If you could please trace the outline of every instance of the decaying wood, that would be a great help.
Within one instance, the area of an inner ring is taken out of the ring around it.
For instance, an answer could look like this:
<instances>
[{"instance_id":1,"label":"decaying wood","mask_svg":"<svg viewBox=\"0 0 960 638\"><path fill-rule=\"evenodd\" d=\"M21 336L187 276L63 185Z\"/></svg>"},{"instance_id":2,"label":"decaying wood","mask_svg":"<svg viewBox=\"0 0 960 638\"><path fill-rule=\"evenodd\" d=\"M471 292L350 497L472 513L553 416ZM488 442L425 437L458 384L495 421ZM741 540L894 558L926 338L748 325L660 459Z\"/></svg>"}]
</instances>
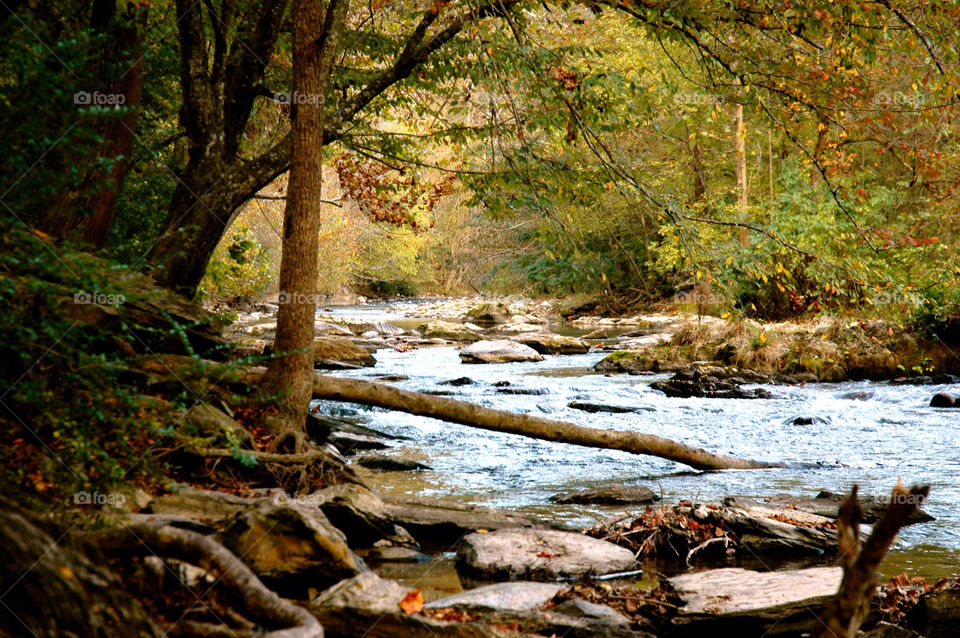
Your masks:
<instances>
[{"instance_id":1,"label":"decaying wood","mask_svg":"<svg viewBox=\"0 0 960 638\"><path fill-rule=\"evenodd\" d=\"M843 579L831 604L824 613L822 626L817 635L821 638L852 638L856 636L867 611L867 607L877 584L876 571L900 529L929 494L930 486L915 486L907 491L899 481L893 490L890 503L885 513L873 527L873 531L861 547L859 536L859 524L862 513L857 500L858 490L855 486L840 508L838 523Z\"/></svg>"},{"instance_id":2,"label":"decaying wood","mask_svg":"<svg viewBox=\"0 0 960 638\"><path fill-rule=\"evenodd\" d=\"M712 524L733 532L737 537L741 548L748 548L757 553L815 554L836 552L837 534L835 522L831 519L797 510L790 510L728 497L722 507L712 509L702 505L692 509L691 516L697 521Z\"/></svg>"},{"instance_id":3,"label":"decaying wood","mask_svg":"<svg viewBox=\"0 0 960 638\"><path fill-rule=\"evenodd\" d=\"M313 398L348 402L384 408L492 431L525 436L538 439L588 447L619 450L635 454L657 456L703 470L732 469L752 469L782 467L778 464L754 461L714 453L652 434L629 431L601 430L525 414L520 414L488 408L446 397L428 395L365 380L332 377L318 374L314 377ZM245 377L250 379L256 376L252 373Z\"/></svg>"},{"instance_id":4,"label":"decaying wood","mask_svg":"<svg viewBox=\"0 0 960 638\"><path fill-rule=\"evenodd\" d=\"M145 524L137 524L99 532L88 532L77 535L79 541L96 547L107 555L138 556L157 556L177 559L206 569L219 578L217 582L237 598L251 619L263 625L280 629L258 634L263 638L323 638L323 630L318 620L306 610L282 598L265 586L260 580L238 557L212 538L188 530ZM197 630L210 631L211 627L198 626Z\"/></svg>"}]
</instances>

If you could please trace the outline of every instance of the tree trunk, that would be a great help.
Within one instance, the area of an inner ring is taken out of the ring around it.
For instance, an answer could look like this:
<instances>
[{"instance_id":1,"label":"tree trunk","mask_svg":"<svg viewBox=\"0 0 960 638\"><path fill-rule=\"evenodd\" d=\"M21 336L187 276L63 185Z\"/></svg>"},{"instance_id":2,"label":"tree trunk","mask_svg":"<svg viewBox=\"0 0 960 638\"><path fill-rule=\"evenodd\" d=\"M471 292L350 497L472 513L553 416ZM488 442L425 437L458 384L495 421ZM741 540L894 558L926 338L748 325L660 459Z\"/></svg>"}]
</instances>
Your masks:
<instances>
[{"instance_id":1,"label":"tree trunk","mask_svg":"<svg viewBox=\"0 0 960 638\"><path fill-rule=\"evenodd\" d=\"M292 9L293 23L293 131L290 172L283 230L283 241L279 281L280 301L274 350L278 355L270 362L267 386L273 393L282 395L277 404L279 419L270 426L276 431L292 431L298 436L295 448L299 450L312 391L314 319L316 308L315 296L317 281L322 179L322 149L324 144L325 96L350 0L331 0L325 18L320 0L294 0Z\"/></svg>"},{"instance_id":2,"label":"tree trunk","mask_svg":"<svg viewBox=\"0 0 960 638\"><path fill-rule=\"evenodd\" d=\"M143 64L143 43L148 7L133 6L121 15L117 15L116 0L95 0L92 9L91 27L106 38L97 55L108 76L92 95L123 96L122 108L128 109L122 118L98 116L91 128L100 139L99 146L89 157L76 189L57 198L47 211L39 225L41 229L53 235L79 240L97 249L105 247L114 220L120 188L130 165L141 93ZM110 162L104 171L100 159Z\"/></svg>"},{"instance_id":3,"label":"tree trunk","mask_svg":"<svg viewBox=\"0 0 960 638\"><path fill-rule=\"evenodd\" d=\"M736 164L736 178L738 202L738 209L741 215L745 214L748 204L748 189L746 163L746 135L743 116L743 105L738 103L735 108L735 142ZM741 245L749 247L749 230L741 227L739 235ZM740 84L739 78L735 83Z\"/></svg>"},{"instance_id":4,"label":"tree trunk","mask_svg":"<svg viewBox=\"0 0 960 638\"><path fill-rule=\"evenodd\" d=\"M635 454L657 456L703 470L730 469L753 469L782 467L778 464L753 461L713 453L654 435L629 431L601 430L534 416L487 408L445 397L439 397L400 389L387 385L361 380L315 375L313 379L313 398L349 402L395 410L497 432L516 434L533 438L589 447L619 450Z\"/></svg>"}]
</instances>

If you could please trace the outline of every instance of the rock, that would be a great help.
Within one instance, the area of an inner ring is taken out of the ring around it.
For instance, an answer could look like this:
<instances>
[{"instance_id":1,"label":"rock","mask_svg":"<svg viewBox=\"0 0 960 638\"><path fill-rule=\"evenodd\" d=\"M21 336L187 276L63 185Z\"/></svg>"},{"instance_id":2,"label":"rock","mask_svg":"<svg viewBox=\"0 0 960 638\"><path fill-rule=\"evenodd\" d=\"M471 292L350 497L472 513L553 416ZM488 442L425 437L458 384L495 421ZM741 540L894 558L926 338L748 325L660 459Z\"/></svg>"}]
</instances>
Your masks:
<instances>
[{"instance_id":1,"label":"rock","mask_svg":"<svg viewBox=\"0 0 960 638\"><path fill-rule=\"evenodd\" d=\"M907 617L907 626L930 638L936 638L957 637L960 633L960 589L953 587L927 593L922 595L918 603L909 613Z\"/></svg>"},{"instance_id":2,"label":"rock","mask_svg":"<svg viewBox=\"0 0 960 638\"><path fill-rule=\"evenodd\" d=\"M332 337L319 337L314 340L314 348L315 368L330 368L332 364L344 364L369 367L375 366L376 360L372 353L366 349L357 345L348 339Z\"/></svg>"},{"instance_id":3,"label":"rock","mask_svg":"<svg viewBox=\"0 0 960 638\"><path fill-rule=\"evenodd\" d=\"M579 339L575 337L539 332L537 333L528 333L513 337L513 341L529 346L541 354L583 354L589 352L590 346Z\"/></svg>"},{"instance_id":4,"label":"rock","mask_svg":"<svg viewBox=\"0 0 960 638\"><path fill-rule=\"evenodd\" d=\"M441 339L453 341L468 342L475 342L481 339L480 335L467 329L461 324L445 321L433 321L420 325L417 329L425 339Z\"/></svg>"},{"instance_id":5,"label":"rock","mask_svg":"<svg viewBox=\"0 0 960 638\"><path fill-rule=\"evenodd\" d=\"M432 560L431 556L422 553L414 549L407 547L390 546L374 547L363 556L368 563L423 563Z\"/></svg>"},{"instance_id":6,"label":"rock","mask_svg":"<svg viewBox=\"0 0 960 638\"><path fill-rule=\"evenodd\" d=\"M871 399L875 396L875 392L871 391L850 391L840 395L839 398L851 400L867 400Z\"/></svg>"},{"instance_id":7,"label":"rock","mask_svg":"<svg viewBox=\"0 0 960 638\"><path fill-rule=\"evenodd\" d=\"M443 385L456 386L456 387L474 384L475 382L474 380L468 377L461 377L453 379L442 381L437 385Z\"/></svg>"},{"instance_id":8,"label":"rock","mask_svg":"<svg viewBox=\"0 0 960 638\"><path fill-rule=\"evenodd\" d=\"M184 423L195 428L201 436L213 439L215 445L226 447L237 445L243 449L253 449L253 436L241 425L222 411L205 402L199 402L188 410L184 417Z\"/></svg>"},{"instance_id":9,"label":"rock","mask_svg":"<svg viewBox=\"0 0 960 638\"><path fill-rule=\"evenodd\" d=\"M152 500L148 507L150 513L161 515L170 515L193 519L205 523L211 524L233 516L256 505L257 499L245 498L227 493L182 486L177 492L168 494L158 495Z\"/></svg>"},{"instance_id":10,"label":"rock","mask_svg":"<svg viewBox=\"0 0 960 638\"><path fill-rule=\"evenodd\" d=\"M493 304L489 303L483 303L468 310L466 316L476 323L485 326L489 326L506 323L509 311L509 309L502 303Z\"/></svg>"},{"instance_id":11,"label":"rock","mask_svg":"<svg viewBox=\"0 0 960 638\"><path fill-rule=\"evenodd\" d=\"M703 398L723 398L762 399L771 398L771 394L763 389L744 390L735 382L728 380L721 380L694 370L677 373L669 380L653 382L651 388L661 391L669 397L682 398L698 397Z\"/></svg>"},{"instance_id":12,"label":"rock","mask_svg":"<svg viewBox=\"0 0 960 638\"><path fill-rule=\"evenodd\" d=\"M635 565L634 552L615 544L576 533L553 530L508 528L481 534L468 534L463 540L457 552L456 567L462 577L479 581L516 580L555 580L559 578L589 574L599 575L627 570Z\"/></svg>"},{"instance_id":13,"label":"rock","mask_svg":"<svg viewBox=\"0 0 960 638\"><path fill-rule=\"evenodd\" d=\"M862 638L925 638L918 633L907 628L881 621L868 631L857 634Z\"/></svg>"},{"instance_id":14,"label":"rock","mask_svg":"<svg viewBox=\"0 0 960 638\"><path fill-rule=\"evenodd\" d=\"M682 635L713 635L752 636L808 633L820 628L819 616L838 589L842 578L842 569L838 567L820 567L807 569L772 572L759 572L738 568L726 568L681 575L669 579L664 583L676 592L684 603L671 624L682 627Z\"/></svg>"},{"instance_id":15,"label":"rock","mask_svg":"<svg viewBox=\"0 0 960 638\"><path fill-rule=\"evenodd\" d=\"M391 434L353 422L360 419L352 420L348 418L319 413L309 413L307 417L306 434L312 440L319 443L327 441L332 434L337 433L349 435L355 435L377 439L401 440L409 437Z\"/></svg>"},{"instance_id":16,"label":"rock","mask_svg":"<svg viewBox=\"0 0 960 638\"><path fill-rule=\"evenodd\" d=\"M425 497L382 495L386 515L393 522L408 530L419 543L430 546L448 548L466 534L480 530L488 530L506 528L531 527L535 525L534 521L524 516L511 512L457 503L453 503Z\"/></svg>"},{"instance_id":17,"label":"rock","mask_svg":"<svg viewBox=\"0 0 960 638\"><path fill-rule=\"evenodd\" d=\"M382 540L387 540L398 546L417 547L416 542L406 529L396 524L390 517L387 505L375 494L362 486L347 484L342 484L323 488L307 496L308 500L321 510L330 522L345 534L351 547L369 547Z\"/></svg>"},{"instance_id":18,"label":"rock","mask_svg":"<svg viewBox=\"0 0 960 638\"><path fill-rule=\"evenodd\" d=\"M935 375L924 375L894 379L889 382L893 385L949 385L960 384L960 376L949 374L937 374Z\"/></svg>"},{"instance_id":19,"label":"rock","mask_svg":"<svg viewBox=\"0 0 960 638\"><path fill-rule=\"evenodd\" d=\"M519 395L540 396L549 394L548 390L541 388L525 388L503 387L501 388L496 388L495 391L498 394L513 395Z\"/></svg>"},{"instance_id":20,"label":"rock","mask_svg":"<svg viewBox=\"0 0 960 638\"><path fill-rule=\"evenodd\" d=\"M343 336L348 337L353 336L353 332L344 326L321 321L316 321L314 325L316 335L331 336Z\"/></svg>"},{"instance_id":21,"label":"rock","mask_svg":"<svg viewBox=\"0 0 960 638\"><path fill-rule=\"evenodd\" d=\"M353 638L360 636L367 638L393 638L400 636L412 638L506 638L517 633L504 631L472 621L460 622L446 622L422 615L407 614L401 611L399 604L411 590L395 581L384 579L372 572L367 572L337 584L320 594L309 603L308 608L322 624L326 638Z\"/></svg>"},{"instance_id":22,"label":"rock","mask_svg":"<svg viewBox=\"0 0 960 638\"><path fill-rule=\"evenodd\" d=\"M435 600L426 604L424 608L431 609L453 608L458 609L484 609L519 612L540 609L565 587L556 583L530 582L520 581L487 585Z\"/></svg>"},{"instance_id":23,"label":"rock","mask_svg":"<svg viewBox=\"0 0 960 638\"><path fill-rule=\"evenodd\" d=\"M554 495L550 497L551 501L561 504L581 504L614 505L647 504L660 500L660 497L648 488L639 486L613 486Z\"/></svg>"},{"instance_id":24,"label":"rock","mask_svg":"<svg viewBox=\"0 0 960 638\"><path fill-rule=\"evenodd\" d=\"M567 407L591 413L607 412L608 413L633 413L643 410L652 411L655 409L645 406L641 407L635 406L627 406L606 404L578 401L572 401L567 404Z\"/></svg>"},{"instance_id":25,"label":"rock","mask_svg":"<svg viewBox=\"0 0 960 638\"><path fill-rule=\"evenodd\" d=\"M332 525L320 510L296 503L278 504L268 500L256 508L237 514L220 536L220 541L238 556L271 588L288 597L304 598L308 588L320 588L367 570L362 561L350 551L343 533Z\"/></svg>"},{"instance_id":26,"label":"rock","mask_svg":"<svg viewBox=\"0 0 960 638\"><path fill-rule=\"evenodd\" d=\"M932 398L930 402L930 407L947 408L955 408L960 407L960 397L955 396L947 393L937 393Z\"/></svg>"},{"instance_id":27,"label":"rock","mask_svg":"<svg viewBox=\"0 0 960 638\"><path fill-rule=\"evenodd\" d=\"M378 450L387 449L391 447L378 438L360 434L355 434L344 432L334 432L329 435L328 442L334 445L342 455L348 456L362 450Z\"/></svg>"},{"instance_id":28,"label":"rock","mask_svg":"<svg viewBox=\"0 0 960 638\"><path fill-rule=\"evenodd\" d=\"M463 348L459 355L462 362L474 364L485 363L497 363L543 361L543 356L528 346L509 340L493 340L491 341L480 341Z\"/></svg>"},{"instance_id":29,"label":"rock","mask_svg":"<svg viewBox=\"0 0 960 638\"><path fill-rule=\"evenodd\" d=\"M830 419L828 417L814 416L801 415L789 418L782 423L785 425L825 425L830 423Z\"/></svg>"},{"instance_id":30,"label":"rock","mask_svg":"<svg viewBox=\"0 0 960 638\"><path fill-rule=\"evenodd\" d=\"M412 460L385 456L386 455L370 455L358 459L357 464L370 469L393 471L428 470L432 468L428 466Z\"/></svg>"},{"instance_id":31,"label":"rock","mask_svg":"<svg viewBox=\"0 0 960 638\"><path fill-rule=\"evenodd\" d=\"M554 607L553 611L576 617L594 619L610 625L619 626L625 626L631 624L630 619L607 605L593 603L578 598L574 598Z\"/></svg>"}]
</instances>

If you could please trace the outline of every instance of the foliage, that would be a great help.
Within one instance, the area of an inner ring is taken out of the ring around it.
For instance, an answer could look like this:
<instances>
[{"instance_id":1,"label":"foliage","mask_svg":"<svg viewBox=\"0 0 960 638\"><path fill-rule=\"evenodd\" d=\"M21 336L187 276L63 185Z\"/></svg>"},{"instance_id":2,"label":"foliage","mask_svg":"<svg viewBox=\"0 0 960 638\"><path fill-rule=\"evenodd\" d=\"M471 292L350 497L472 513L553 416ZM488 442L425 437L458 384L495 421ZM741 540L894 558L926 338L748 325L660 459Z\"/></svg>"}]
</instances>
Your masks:
<instances>
[{"instance_id":1,"label":"foliage","mask_svg":"<svg viewBox=\"0 0 960 638\"><path fill-rule=\"evenodd\" d=\"M257 298L261 296L273 278L271 264L266 257L266 252L255 236L248 220L239 220L232 225L228 233L220 243L214 253L201 286L201 290L206 296L221 297Z\"/></svg>"}]
</instances>

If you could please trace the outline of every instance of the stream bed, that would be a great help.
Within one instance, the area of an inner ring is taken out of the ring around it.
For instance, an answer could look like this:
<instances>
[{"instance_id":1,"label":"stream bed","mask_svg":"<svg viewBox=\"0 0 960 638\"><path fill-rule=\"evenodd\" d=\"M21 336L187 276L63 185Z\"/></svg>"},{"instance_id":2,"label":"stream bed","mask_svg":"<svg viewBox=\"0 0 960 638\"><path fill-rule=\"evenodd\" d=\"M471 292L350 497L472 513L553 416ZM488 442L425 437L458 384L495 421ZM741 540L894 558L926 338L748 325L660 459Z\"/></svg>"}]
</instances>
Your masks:
<instances>
[{"instance_id":1,"label":"stream bed","mask_svg":"<svg viewBox=\"0 0 960 638\"><path fill-rule=\"evenodd\" d=\"M938 391L959 389L955 386L910 386L865 382L766 387L774 397L768 400L669 398L649 386L668 375L602 375L591 368L608 353L546 356L543 362L475 365L461 364L456 347L431 347L403 352L380 348L376 367L331 373L374 380L384 375L401 375L408 378L391 384L414 391L438 392L488 407L568 421L589 427L649 432L720 453L791 464L785 469L698 472L664 459L534 440L378 409L351 407L368 418L370 427L404 438L384 453L421 461L432 469L415 472L374 472L369 478L373 488L382 492L409 493L551 516L571 526L586 526L626 509L619 507L556 505L548 500L555 493L613 485L643 485L662 495L665 504L685 499L708 503L732 496L763 498L779 493L814 496L823 489L841 493L857 482L863 494L887 495L900 477L906 483L930 483L931 495L922 508L938 520L906 528L882 569L889 576L903 571L928 578L960 575L960 412L927 407L931 396ZM412 323L372 307L344 309L338 313L394 322L408 329ZM633 413L590 413L567 407L573 401L639 408ZM460 386L440 385L444 381L468 376L474 383ZM345 406L321 402L321 410L337 413ZM803 426L791 422L797 417L807 417Z\"/></svg>"}]
</instances>

